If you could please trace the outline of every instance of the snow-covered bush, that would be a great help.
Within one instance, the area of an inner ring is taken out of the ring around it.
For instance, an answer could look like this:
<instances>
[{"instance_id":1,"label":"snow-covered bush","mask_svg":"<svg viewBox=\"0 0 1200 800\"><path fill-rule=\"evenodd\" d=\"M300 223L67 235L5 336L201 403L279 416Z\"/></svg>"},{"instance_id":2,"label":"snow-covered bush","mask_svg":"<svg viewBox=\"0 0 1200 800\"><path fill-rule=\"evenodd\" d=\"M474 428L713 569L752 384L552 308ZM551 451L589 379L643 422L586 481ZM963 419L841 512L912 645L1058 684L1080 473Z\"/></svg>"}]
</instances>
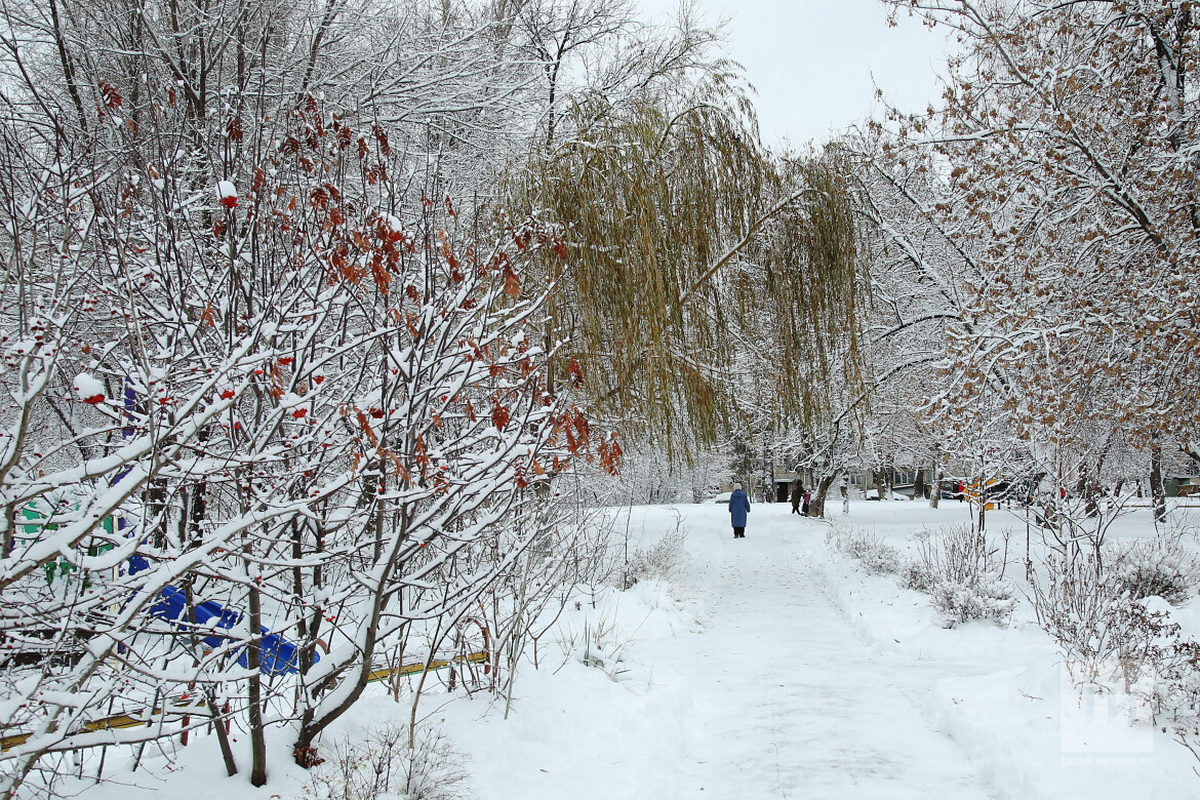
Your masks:
<instances>
[{"instance_id":1,"label":"snow-covered bush","mask_svg":"<svg viewBox=\"0 0 1200 800\"><path fill-rule=\"evenodd\" d=\"M1001 625L1007 624L1015 607L1014 588L1010 582L997 576L983 573L966 582L939 581L931 589L931 604L939 613L943 614L950 625L978 620L995 622Z\"/></svg>"},{"instance_id":2,"label":"snow-covered bush","mask_svg":"<svg viewBox=\"0 0 1200 800\"><path fill-rule=\"evenodd\" d=\"M301 800L460 800L469 796L464 785L468 776L464 768L464 758L439 731L420 730L410 744L408 727L389 723L372 731L360 739L345 738L336 743L325 762L314 768Z\"/></svg>"},{"instance_id":3,"label":"snow-covered bush","mask_svg":"<svg viewBox=\"0 0 1200 800\"><path fill-rule=\"evenodd\" d=\"M1154 720L1165 732L1169 731L1178 743L1187 748L1195 758L1200 761L1200 641L1192 637L1182 635L1178 626L1167 622L1159 619L1159 637L1155 643L1153 679L1153 706ZM1139 603L1151 613L1170 614L1170 606L1164 599L1150 598Z\"/></svg>"},{"instance_id":4,"label":"snow-covered bush","mask_svg":"<svg viewBox=\"0 0 1200 800\"><path fill-rule=\"evenodd\" d=\"M931 586L943 582L969 584L981 576L1002 576L1006 566L1006 556L984 533L973 530L966 524L942 527L936 531L923 531L916 535L917 551L915 572Z\"/></svg>"},{"instance_id":5,"label":"snow-covered bush","mask_svg":"<svg viewBox=\"0 0 1200 800\"><path fill-rule=\"evenodd\" d=\"M1166 600L1173 605L1181 605L1195 595L1200 582L1200 558L1188 550L1178 536L1160 535L1149 539L1139 540L1120 549L1110 568L1112 576L1122 590L1135 599L1157 596Z\"/></svg>"},{"instance_id":6,"label":"snow-covered bush","mask_svg":"<svg viewBox=\"0 0 1200 800\"><path fill-rule=\"evenodd\" d=\"M621 446L592 423L567 392L551 389L556 361L540 343L550 318L533 253L565 243L533 221L512 227L457 225L452 203L404 205L383 175L404 172L397 156L363 154L386 133L368 124L359 140L337 111L314 102L279 113L245 112L261 124L245 140L266 143L243 164L215 164L241 194L222 188L207 206L195 189L206 168L187 159L128 165L137 185L161 188L134 191L122 166L64 165L60 195L7 184L1 196L30 196L61 211L30 235L31 265L56 259L37 244L85 230L107 230L71 251L71 280L13 271L13 293L34 296L53 285L45 322L31 329L21 308L0 313L0 339L36 338L46 345L0 361L0 424L7 443L0 457L0 615L7 640L33 644L0 674L0 730L30 734L26 747L0 751L0 797L11 793L44 754L93 747L81 722L114 714L151 714L162 698L218 684L234 698L228 716L244 721L251 741L250 783L267 782L264 719L298 721L294 753L305 764L318 735L362 698L374 665L418 637L441 645L456 621L479 615L494 637L492 673L517 660L539 603L557 601L578 573L576 509L567 503L581 461L613 473ZM146 143L176 141L194 120L164 100L157 115L138 128ZM220 631L194 637L188 616L216 607ZM122 742L165 738L170 725L129 728ZM154 667L109 657L117 642ZM72 498L66 506L41 502L61 490Z\"/></svg>"},{"instance_id":7,"label":"snow-covered bush","mask_svg":"<svg viewBox=\"0 0 1200 800\"><path fill-rule=\"evenodd\" d=\"M686 558L685 546L687 533L681 521L677 521L673 529L665 534L651 545L636 548L630 552L624 565L622 585L622 589L628 589L640 581L650 579L670 581L676 577Z\"/></svg>"},{"instance_id":8,"label":"snow-covered bush","mask_svg":"<svg viewBox=\"0 0 1200 800\"><path fill-rule=\"evenodd\" d=\"M1112 682L1114 670L1118 670L1126 691L1135 684L1146 670L1155 671L1165 658L1168 640L1177 633L1177 626L1169 623L1167 612L1146 601L1132 597L1116 577L1097 568L1094 563L1077 560L1072 563L1056 557L1048 563L1042 577L1035 576L1031 583L1034 608L1039 623L1054 639L1064 658L1064 663L1076 684L1107 684Z\"/></svg>"},{"instance_id":9,"label":"snow-covered bush","mask_svg":"<svg viewBox=\"0 0 1200 800\"><path fill-rule=\"evenodd\" d=\"M937 574L929 564L919 559L910 559L903 563L898 573L899 582L902 587L929 594L937 584Z\"/></svg>"},{"instance_id":10,"label":"snow-covered bush","mask_svg":"<svg viewBox=\"0 0 1200 800\"><path fill-rule=\"evenodd\" d=\"M901 559L898 549L878 541L875 545L864 549L859 557L861 563L870 574L895 574L900 568Z\"/></svg>"},{"instance_id":11,"label":"snow-covered bush","mask_svg":"<svg viewBox=\"0 0 1200 800\"><path fill-rule=\"evenodd\" d=\"M1176 740L1189 749L1196 758L1200 760L1200 640L1177 638L1164 651L1164 656L1158 665L1155 698L1156 720L1170 728Z\"/></svg>"},{"instance_id":12,"label":"snow-covered bush","mask_svg":"<svg viewBox=\"0 0 1200 800\"><path fill-rule=\"evenodd\" d=\"M933 607L945 617L946 624L951 625L974 620L992 621L1002 625L1007 624L1015 607L1014 588L1004 577L1006 557L986 536L964 525L946 527L936 532L923 531L916 536L918 556L904 564L900 572L900 581L905 587L930 594Z\"/></svg>"},{"instance_id":13,"label":"snow-covered bush","mask_svg":"<svg viewBox=\"0 0 1200 800\"><path fill-rule=\"evenodd\" d=\"M839 551L859 561L865 570L871 574L895 574L900 570L902 562L901 554L897 549L883 542L876 534L857 528L843 529L834 527L829 533L826 541Z\"/></svg>"}]
</instances>

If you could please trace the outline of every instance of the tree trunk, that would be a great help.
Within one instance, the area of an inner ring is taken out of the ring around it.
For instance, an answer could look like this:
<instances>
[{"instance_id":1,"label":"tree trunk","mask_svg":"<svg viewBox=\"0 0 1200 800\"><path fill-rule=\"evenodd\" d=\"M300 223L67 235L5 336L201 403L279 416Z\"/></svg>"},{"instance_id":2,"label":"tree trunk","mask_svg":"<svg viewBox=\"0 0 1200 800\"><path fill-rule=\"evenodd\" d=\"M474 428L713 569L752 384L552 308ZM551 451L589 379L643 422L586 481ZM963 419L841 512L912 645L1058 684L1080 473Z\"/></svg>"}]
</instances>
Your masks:
<instances>
[{"instance_id":1,"label":"tree trunk","mask_svg":"<svg viewBox=\"0 0 1200 800\"><path fill-rule=\"evenodd\" d=\"M1165 522L1167 515L1165 490L1162 471L1162 458L1161 449L1156 441L1151 446L1151 463L1150 480L1153 512L1155 522Z\"/></svg>"},{"instance_id":2,"label":"tree trunk","mask_svg":"<svg viewBox=\"0 0 1200 800\"><path fill-rule=\"evenodd\" d=\"M236 762L230 742L225 720L221 718L215 696L209 688L205 688L204 692L213 720L213 728L217 736L219 747L228 777L232 777L238 773Z\"/></svg>"},{"instance_id":3,"label":"tree trunk","mask_svg":"<svg viewBox=\"0 0 1200 800\"><path fill-rule=\"evenodd\" d=\"M245 648L248 669L251 673L247 680L248 723L251 749L250 783L257 788L267 783L267 753L263 712L264 703L262 677L259 671L261 664L262 625L261 568L255 561L252 543L246 540L241 549L246 557L245 565L248 589L247 596L247 620L249 636Z\"/></svg>"},{"instance_id":4,"label":"tree trunk","mask_svg":"<svg viewBox=\"0 0 1200 800\"><path fill-rule=\"evenodd\" d=\"M303 713L297 739L292 749L297 765L308 768L314 765L310 758L316 738L327 726L338 719L358 701L368 683L378 644L377 632L380 619L386 610L392 596L386 589L400 564L397 559L401 545L409 537L409 508L403 507L400 511L396 534L392 536L389 550L386 554L381 551L375 563L380 567L371 584L373 593L365 610L366 616L362 623L361 649L353 662L348 662L345 669L334 670L325 680L337 679L352 682L348 691L327 708L308 707ZM382 522L381 517L375 516L375 521Z\"/></svg>"},{"instance_id":5,"label":"tree trunk","mask_svg":"<svg viewBox=\"0 0 1200 800\"><path fill-rule=\"evenodd\" d=\"M267 783L267 757L263 716L262 680L259 670L261 663L260 647L261 643L261 625L262 619L260 590L252 584L249 593L248 614L251 638L247 645L247 665L251 673L248 682L248 719L251 742L252 760L250 781L253 786L260 787Z\"/></svg>"},{"instance_id":6,"label":"tree trunk","mask_svg":"<svg viewBox=\"0 0 1200 800\"><path fill-rule=\"evenodd\" d=\"M821 478L811 499L809 509L809 516L819 518L824 517L824 510L827 493L834 480L838 477L837 473L833 473Z\"/></svg>"},{"instance_id":7,"label":"tree trunk","mask_svg":"<svg viewBox=\"0 0 1200 800\"><path fill-rule=\"evenodd\" d=\"M187 548L191 549L199 547L204 539L204 531L203 527L207 512L207 481L203 480L194 483L191 491L189 517L187 528Z\"/></svg>"},{"instance_id":8,"label":"tree trunk","mask_svg":"<svg viewBox=\"0 0 1200 800\"><path fill-rule=\"evenodd\" d=\"M1089 473L1084 485L1085 511L1086 515L1090 518L1095 518L1100 516L1100 506L1099 502L1100 494L1100 489L1098 476L1094 473Z\"/></svg>"}]
</instances>

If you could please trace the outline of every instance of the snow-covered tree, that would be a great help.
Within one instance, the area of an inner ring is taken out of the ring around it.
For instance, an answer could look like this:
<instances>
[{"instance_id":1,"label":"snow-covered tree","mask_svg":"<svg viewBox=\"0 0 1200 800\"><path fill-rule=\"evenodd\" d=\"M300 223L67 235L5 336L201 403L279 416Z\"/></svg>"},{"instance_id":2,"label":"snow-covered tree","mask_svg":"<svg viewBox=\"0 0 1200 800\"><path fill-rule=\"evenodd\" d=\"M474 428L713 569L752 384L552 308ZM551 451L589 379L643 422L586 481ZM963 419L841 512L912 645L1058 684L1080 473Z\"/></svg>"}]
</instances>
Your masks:
<instances>
[{"instance_id":1,"label":"snow-covered tree","mask_svg":"<svg viewBox=\"0 0 1200 800\"><path fill-rule=\"evenodd\" d=\"M818 413L823 375L844 341L853 346L852 310L857 276L853 232L843 178L835 161L817 158L782 161L761 148L743 95L718 74L682 93L643 97L554 148L535 155L515 190L523 203L560 229L572 256L565 271L550 265L547 274L563 288L553 310L569 331L573 357L588 366L587 374L572 376L587 385L602 411L637 433L655 437L683 456L693 436L710 443L756 403L772 416Z\"/></svg>"},{"instance_id":2,"label":"snow-covered tree","mask_svg":"<svg viewBox=\"0 0 1200 800\"><path fill-rule=\"evenodd\" d=\"M1094 465L1107 445L1090 434L1093 425L1130 431L1133 444L1153 454L1173 440L1190 438L1197 422L1194 404L1195 303L1191 302L1199 216L1193 201L1196 165L1191 141L1195 125L1196 40L1190 4L1104 0L1063 4L1046 2L932 3L914 0L894 4L957 29L966 51L955 61L941 111L901 120L903 144L929 147L948 186L941 200L925 210L971 259L961 278L965 292L960 315L950 326L949 379L939 403L972 427L979 416L994 419L998 411L1025 440L1052 442Z\"/></svg>"},{"instance_id":3,"label":"snow-covered tree","mask_svg":"<svg viewBox=\"0 0 1200 800\"><path fill-rule=\"evenodd\" d=\"M442 179L418 176L393 127L320 102L311 94L263 90L274 77L294 82L298 66L276 47L282 8L191 7L177 31L122 30L122 24L168 25L166 14L99 25L109 9L61 4L58 15L4 62L17 74L32 61L58 80L24 83L4 120L3 234L9 258L3 285L4 384L0 604L6 654L4 729L24 736L1 756L4 796L68 751L157 738L216 717L241 716L251 735L251 782L266 781L266 719L298 724L297 759L309 763L313 738L357 698L376 661L408 649L426 656L481 597L504 598L516 572L537 576L522 603L552 591L578 531L544 487L565 480L580 457L613 471L621 447L595 429L567 393L547 391L546 286L522 279L532 255L560 244L537 226L496 224L481 215L463 224L450 196L421 194ZM116 708L156 724L115 733L88 725ZM228 770L238 758L217 724ZM247 63L245 82L225 81Z\"/></svg>"}]
</instances>

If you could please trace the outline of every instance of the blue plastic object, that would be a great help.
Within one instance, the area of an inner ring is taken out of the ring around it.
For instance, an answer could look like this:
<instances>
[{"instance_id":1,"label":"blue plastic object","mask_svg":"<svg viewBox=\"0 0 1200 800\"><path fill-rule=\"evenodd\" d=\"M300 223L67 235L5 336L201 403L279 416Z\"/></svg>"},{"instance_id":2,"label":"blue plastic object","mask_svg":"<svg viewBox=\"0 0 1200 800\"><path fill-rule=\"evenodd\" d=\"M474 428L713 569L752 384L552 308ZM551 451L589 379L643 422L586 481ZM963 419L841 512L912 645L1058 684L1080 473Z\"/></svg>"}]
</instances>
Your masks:
<instances>
[{"instance_id":1,"label":"blue plastic object","mask_svg":"<svg viewBox=\"0 0 1200 800\"><path fill-rule=\"evenodd\" d=\"M231 628L240 621L242 615L235 611L224 608L215 601L210 600L197 605L194 614L197 624L205 624L216 617L215 627L227 630ZM210 647L219 647L226 637L215 633L205 637L203 641Z\"/></svg>"},{"instance_id":2,"label":"blue plastic object","mask_svg":"<svg viewBox=\"0 0 1200 800\"><path fill-rule=\"evenodd\" d=\"M275 675L299 672L299 653L296 645L287 641L281 635L269 633L268 629L263 628L262 633L267 634L260 640L259 651L259 670L268 675ZM249 667L248 651L243 650L238 659L238 664L245 668ZM320 655L314 652L313 657L314 664L319 661Z\"/></svg>"},{"instance_id":3,"label":"blue plastic object","mask_svg":"<svg viewBox=\"0 0 1200 800\"><path fill-rule=\"evenodd\" d=\"M152 616L169 621L177 621L182 614L186 603L185 593L179 588L169 585L164 587L161 593L161 599L151 606L148 613Z\"/></svg>"},{"instance_id":4,"label":"blue plastic object","mask_svg":"<svg viewBox=\"0 0 1200 800\"><path fill-rule=\"evenodd\" d=\"M275 675L299 672L299 648L280 635L272 633L266 627L261 627L262 638L259 644L259 670L265 674ZM186 628L185 614L186 600L185 592L180 588L168 585L163 588L160 599L151 606L148 614L173 623L180 627ZM213 627L230 631L242 618L242 612L225 608L216 601L210 599L195 606L194 617L197 624L207 625L215 619ZM227 640L225 635L214 632L203 638L204 643L210 647L218 647ZM236 663L248 669L248 651L240 647ZM313 663L320 661L320 654L313 652Z\"/></svg>"}]
</instances>

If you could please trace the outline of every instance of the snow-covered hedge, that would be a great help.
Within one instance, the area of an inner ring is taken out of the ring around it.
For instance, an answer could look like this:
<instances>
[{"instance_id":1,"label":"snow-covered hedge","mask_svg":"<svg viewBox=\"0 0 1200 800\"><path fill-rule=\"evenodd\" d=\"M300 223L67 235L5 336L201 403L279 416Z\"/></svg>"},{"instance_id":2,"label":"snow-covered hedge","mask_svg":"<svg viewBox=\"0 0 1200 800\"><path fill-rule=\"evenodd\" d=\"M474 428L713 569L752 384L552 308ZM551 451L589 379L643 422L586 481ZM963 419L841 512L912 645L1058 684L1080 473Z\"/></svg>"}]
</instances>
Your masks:
<instances>
[{"instance_id":1,"label":"snow-covered hedge","mask_svg":"<svg viewBox=\"0 0 1200 800\"><path fill-rule=\"evenodd\" d=\"M1118 550L1118 555L1111 563L1111 573L1121 589L1135 599L1157 596L1163 598L1173 605L1180 605L1194 597L1200 584L1200 558L1185 548L1179 537L1167 534L1137 541Z\"/></svg>"},{"instance_id":2,"label":"snow-covered hedge","mask_svg":"<svg viewBox=\"0 0 1200 800\"><path fill-rule=\"evenodd\" d=\"M1001 625L1007 625L1015 607L1014 588L1008 580L986 573L982 573L967 582L939 581L931 588L931 603L936 610L943 615L949 625L978 620L995 622Z\"/></svg>"},{"instance_id":3,"label":"snow-covered hedge","mask_svg":"<svg viewBox=\"0 0 1200 800\"><path fill-rule=\"evenodd\" d=\"M895 574L901 569L902 556L896 548L884 543L876 534L857 528L848 528L833 527L827 535L826 542L839 551L858 560L866 571L872 574Z\"/></svg>"}]
</instances>

